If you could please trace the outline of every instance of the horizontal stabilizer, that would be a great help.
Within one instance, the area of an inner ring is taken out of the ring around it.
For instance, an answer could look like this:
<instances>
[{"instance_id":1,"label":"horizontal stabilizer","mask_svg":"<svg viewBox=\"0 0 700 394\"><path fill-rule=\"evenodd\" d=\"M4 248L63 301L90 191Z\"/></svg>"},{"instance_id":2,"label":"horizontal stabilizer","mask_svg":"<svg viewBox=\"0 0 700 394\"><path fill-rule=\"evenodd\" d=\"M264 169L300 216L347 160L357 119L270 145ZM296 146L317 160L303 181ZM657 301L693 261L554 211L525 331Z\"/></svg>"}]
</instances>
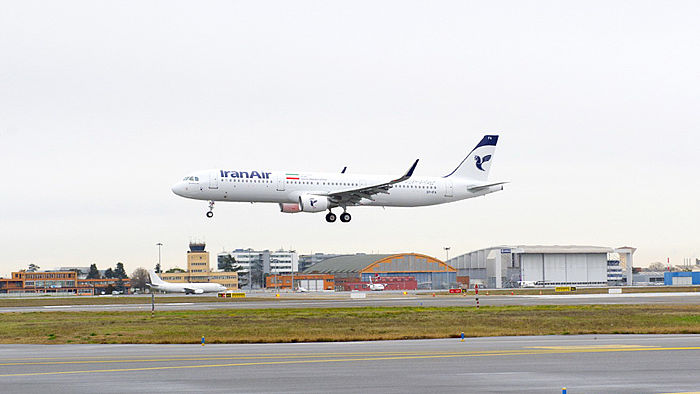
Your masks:
<instances>
[{"instance_id":1,"label":"horizontal stabilizer","mask_svg":"<svg viewBox=\"0 0 700 394\"><path fill-rule=\"evenodd\" d=\"M467 190L471 192L477 192L482 190L487 189L493 186L497 186L509 183L507 182L497 182L499 183L494 183L478 185L471 185L467 187Z\"/></svg>"}]
</instances>

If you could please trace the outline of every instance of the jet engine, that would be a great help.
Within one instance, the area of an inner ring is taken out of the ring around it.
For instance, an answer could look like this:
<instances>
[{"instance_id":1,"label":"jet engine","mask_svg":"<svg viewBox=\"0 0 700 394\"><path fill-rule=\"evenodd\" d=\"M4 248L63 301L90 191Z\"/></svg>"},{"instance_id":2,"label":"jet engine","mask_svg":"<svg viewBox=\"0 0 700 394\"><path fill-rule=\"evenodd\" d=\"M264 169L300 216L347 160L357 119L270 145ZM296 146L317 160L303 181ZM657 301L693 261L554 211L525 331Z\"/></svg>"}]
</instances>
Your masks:
<instances>
[{"instance_id":1,"label":"jet engine","mask_svg":"<svg viewBox=\"0 0 700 394\"><path fill-rule=\"evenodd\" d=\"M307 194L305 194L299 197L299 206L301 207L301 211L306 212L322 212L328 209L330 205L330 203L327 197Z\"/></svg>"},{"instance_id":2,"label":"jet engine","mask_svg":"<svg viewBox=\"0 0 700 394\"><path fill-rule=\"evenodd\" d=\"M281 203L279 204L281 212L286 213L294 213L301 212L301 209L298 203Z\"/></svg>"}]
</instances>

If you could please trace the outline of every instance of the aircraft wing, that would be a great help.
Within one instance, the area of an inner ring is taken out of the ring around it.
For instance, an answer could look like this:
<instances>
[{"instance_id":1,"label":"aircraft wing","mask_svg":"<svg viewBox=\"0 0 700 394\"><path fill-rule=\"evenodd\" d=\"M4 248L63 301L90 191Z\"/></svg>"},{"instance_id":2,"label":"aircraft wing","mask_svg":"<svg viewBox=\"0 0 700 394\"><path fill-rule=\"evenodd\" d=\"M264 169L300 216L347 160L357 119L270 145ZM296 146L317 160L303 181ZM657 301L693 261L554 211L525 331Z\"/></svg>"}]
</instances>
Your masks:
<instances>
[{"instance_id":1,"label":"aircraft wing","mask_svg":"<svg viewBox=\"0 0 700 394\"><path fill-rule=\"evenodd\" d=\"M398 178L387 182L351 189L336 191L332 193L326 194L330 201L339 205L356 205L363 199L374 200L373 196L380 193L387 194L389 189L393 187L393 185L407 180L411 177L417 165L419 160L417 159L405 174Z\"/></svg>"}]
</instances>

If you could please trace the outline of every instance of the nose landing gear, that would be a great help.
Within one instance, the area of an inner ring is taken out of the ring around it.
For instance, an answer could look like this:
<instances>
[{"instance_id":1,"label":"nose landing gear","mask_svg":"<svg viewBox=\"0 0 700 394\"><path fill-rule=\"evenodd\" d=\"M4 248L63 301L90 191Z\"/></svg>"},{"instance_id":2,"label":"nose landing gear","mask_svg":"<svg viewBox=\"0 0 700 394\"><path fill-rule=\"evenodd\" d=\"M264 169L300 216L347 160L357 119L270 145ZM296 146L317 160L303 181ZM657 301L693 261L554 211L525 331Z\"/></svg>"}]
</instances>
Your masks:
<instances>
[{"instance_id":1,"label":"nose landing gear","mask_svg":"<svg viewBox=\"0 0 700 394\"><path fill-rule=\"evenodd\" d=\"M209 201L209 211L205 213L208 218L212 218L214 216L213 212L214 206L214 201Z\"/></svg>"}]
</instances>

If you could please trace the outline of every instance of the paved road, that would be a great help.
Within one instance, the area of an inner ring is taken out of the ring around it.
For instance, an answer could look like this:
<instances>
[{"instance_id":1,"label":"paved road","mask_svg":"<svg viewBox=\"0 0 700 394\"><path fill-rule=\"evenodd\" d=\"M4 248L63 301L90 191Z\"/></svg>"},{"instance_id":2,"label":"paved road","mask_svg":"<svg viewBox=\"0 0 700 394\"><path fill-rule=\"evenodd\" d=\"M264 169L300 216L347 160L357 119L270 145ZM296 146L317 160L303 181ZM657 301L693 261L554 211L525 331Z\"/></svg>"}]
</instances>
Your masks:
<instances>
[{"instance_id":1,"label":"paved road","mask_svg":"<svg viewBox=\"0 0 700 394\"><path fill-rule=\"evenodd\" d=\"M464 296L459 295L451 296L433 297L429 295L404 295L397 294L389 296L370 296L365 299L350 299L348 295L343 298L337 296L331 300L311 296L307 299L297 299L285 300L284 297L277 299L251 301L213 302L177 302L156 304L156 310L198 310L221 309L295 308L324 308L374 306L472 306L476 304L474 295ZM607 294L529 295L504 296L500 295L479 296L480 305L574 305L597 304L700 304L700 292L688 292L686 293L653 293ZM35 307L0 307L0 313L9 312L64 311L150 311L151 303L145 304L79 305L41 306ZM298 294L292 297L299 298Z\"/></svg>"},{"instance_id":2,"label":"paved road","mask_svg":"<svg viewBox=\"0 0 700 394\"><path fill-rule=\"evenodd\" d=\"M367 392L388 393L425 392L540 392L557 393L566 386L570 393L611 392L622 393L685 392L697 390L700 386L696 363L700 360L700 335L607 335L589 336L508 337L468 339L462 343L458 339L337 343L221 345L0 345L0 386L3 392L103 393L146 392L188 393L197 392L274 392L304 393L321 392Z\"/></svg>"}]
</instances>

